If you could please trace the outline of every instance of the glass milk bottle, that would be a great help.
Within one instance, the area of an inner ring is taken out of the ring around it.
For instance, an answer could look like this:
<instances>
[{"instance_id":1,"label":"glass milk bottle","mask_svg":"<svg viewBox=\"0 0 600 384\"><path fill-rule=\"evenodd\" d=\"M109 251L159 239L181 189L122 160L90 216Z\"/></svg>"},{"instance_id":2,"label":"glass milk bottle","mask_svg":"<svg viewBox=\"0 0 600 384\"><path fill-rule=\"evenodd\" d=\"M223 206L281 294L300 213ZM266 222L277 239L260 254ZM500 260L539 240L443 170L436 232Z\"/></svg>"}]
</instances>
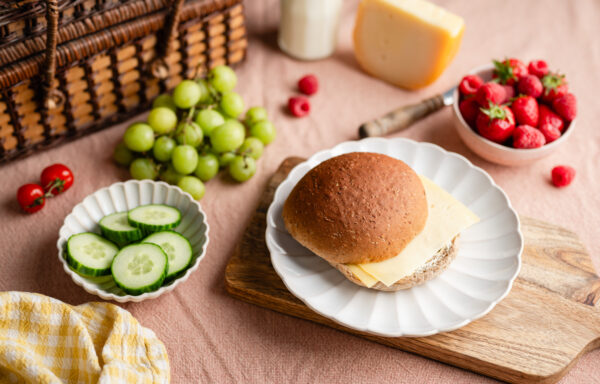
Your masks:
<instances>
[{"instance_id":1,"label":"glass milk bottle","mask_svg":"<svg viewBox=\"0 0 600 384\"><path fill-rule=\"evenodd\" d=\"M337 33L342 0L281 0L281 14L278 43L281 50L295 58L305 60L312 60L321 59L329 56L334 52L337 39Z\"/></svg>"}]
</instances>

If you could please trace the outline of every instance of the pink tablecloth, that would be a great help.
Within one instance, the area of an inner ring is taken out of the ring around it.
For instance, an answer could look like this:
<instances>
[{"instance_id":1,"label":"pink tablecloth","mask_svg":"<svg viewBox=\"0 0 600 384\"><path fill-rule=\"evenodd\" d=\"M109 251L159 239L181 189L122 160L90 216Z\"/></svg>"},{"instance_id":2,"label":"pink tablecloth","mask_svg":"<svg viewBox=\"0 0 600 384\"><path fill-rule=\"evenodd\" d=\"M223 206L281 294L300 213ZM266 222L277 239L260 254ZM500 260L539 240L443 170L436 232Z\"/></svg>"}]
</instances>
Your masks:
<instances>
[{"instance_id":1,"label":"pink tablecloth","mask_svg":"<svg viewBox=\"0 0 600 384\"><path fill-rule=\"evenodd\" d=\"M258 173L251 181L239 186L217 180L209 182L203 204L212 230L208 255L192 278L173 292L153 301L124 305L146 326L154 330L165 343L171 359L173 383L220 382L380 382L448 382L490 382L485 377L370 342L305 321L292 318L232 299L224 291L223 276L225 265L254 208L267 179L286 155L306 156L346 140L356 139L357 125L402 104L415 101L450 87L469 69L495 58L514 56L525 60L543 58L566 74L579 100L579 123L571 141L552 156L524 168L503 168L480 160L463 145L452 128L448 109L415 125L400 136L431 142L463 155L488 171L508 194L517 210L522 214L560 224L578 233L599 268L600 264L600 112L597 93L600 88L600 2L592 0L564 1L478 1L462 0L436 1L466 18L466 30L462 46L454 62L435 84L419 92L406 92L369 77L358 69L352 52L350 35L357 1L345 0L337 54L320 62L299 62L282 55L276 47L276 31L279 14L277 0L246 1L251 36L247 62L239 68L239 90L250 105L266 105L278 129L278 136L258 164ZM70 281L56 258L55 241L64 217L81 198L101 187L126 178L126 172L115 167L110 160L112 149L125 130L125 124L43 153L0 167L0 289L39 292L73 304L97 300ZM44 210L32 216L20 214L13 196L20 183L35 182L43 166L59 161L71 166L76 176L75 186L64 195L50 201ZM320 92L312 98L312 115L303 119L290 118L282 107L295 91L295 81L305 73L315 73L323 84ZM564 383L598 382L600 375L600 350L585 355L566 377ZM551 167L561 163L573 165L578 173L573 185L561 191L548 183Z\"/></svg>"}]
</instances>

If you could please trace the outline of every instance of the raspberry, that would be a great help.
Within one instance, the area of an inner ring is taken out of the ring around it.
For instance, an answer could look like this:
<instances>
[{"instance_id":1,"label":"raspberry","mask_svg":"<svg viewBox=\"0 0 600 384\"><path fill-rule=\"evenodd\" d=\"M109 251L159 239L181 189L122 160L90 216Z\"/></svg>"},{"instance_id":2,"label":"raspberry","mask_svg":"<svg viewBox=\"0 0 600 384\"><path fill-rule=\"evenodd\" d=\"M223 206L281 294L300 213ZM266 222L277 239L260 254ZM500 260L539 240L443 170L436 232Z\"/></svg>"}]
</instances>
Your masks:
<instances>
[{"instance_id":1,"label":"raspberry","mask_svg":"<svg viewBox=\"0 0 600 384\"><path fill-rule=\"evenodd\" d=\"M568 93L561 96L556 97L552 102L552 106L555 112L561 117L567 121L572 121L576 117L577 111L576 97L572 93Z\"/></svg>"},{"instance_id":2,"label":"raspberry","mask_svg":"<svg viewBox=\"0 0 600 384\"><path fill-rule=\"evenodd\" d=\"M523 94L537 98L541 96L543 92L543 86L541 80L537 77L533 75L526 75L519 80L518 85L518 89L519 93Z\"/></svg>"},{"instance_id":3,"label":"raspberry","mask_svg":"<svg viewBox=\"0 0 600 384\"><path fill-rule=\"evenodd\" d=\"M480 106L485 108L489 107L490 103L496 104L500 104L506 97L506 92L504 88L500 85L496 83L491 82L483 84L478 90L475 97Z\"/></svg>"},{"instance_id":4,"label":"raspberry","mask_svg":"<svg viewBox=\"0 0 600 384\"><path fill-rule=\"evenodd\" d=\"M291 114L296 117L302 117L307 115L310 111L310 105L309 101L306 97L300 96L296 96L298 97L293 97L289 98L288 103L288 108Z\"/></svg>"},{"instance_id":5,"label":"raspberry","mask_svg":"<svg viewBox=\"0 0 600 384\"><path fill-rule=\"evenodd\" d=\"M484 84L483 80L479 76L475 75L468 75L463 78L459 84L459 90L462 95L466 96L475 95L478 89Z\"/></svg>"},{"instance_id":6,"label":"raspberry","mask_svg":"<svg viewBox=\"0 0 600 384\"><path fill-rule=\"evenodd\" d=\"M538 76L536 77L541 78L547 74L548 74L549 70L548 66L546 62L542 60L534 60L529 63L528 68L528 72L533 75Z\"/></svg>"},{"instance_id":7,"label":"raspberry","mask_svg":"<svg viewBox=\"0 0 600 384\"><path fill-rule=\"evenodd\" d=\"M315 75L310 74L303 77L298 81L298 87L301 92L307 95L311 95L315 94L318 90L318 80Z\"/></svg>"},{"instance_id":8,"label":"raspberry","mask_svg":"<svg viewBox=\"0 0 600 384\"><path fill-rule=\"evenodd\" d=\"M540 124L540 125L538 129L544 136L546 143L549 143L557 139L561 136L561 131L555 126L549 123Z\"/></svg>"},{"instance_id":9,"label":"raspberry","mask_svg":"<svg viewBox=\"0 0 600 384\"><path fill-rule=\"evenodd\" d=\"M473 125L476 119L479 112L479 106L477 102L474 98L463 99L459 104L459 109L464 119L469 125Z\"/></svg>"},{"instance_id":10,"label":"raspberry","mask_svg":"<svg viewBox=\"0 0 600 384\"><path fill-rule=\"evenodd\" d=\"M552 183L557 187L565 187L569 185L573 180L575 176L575 169L569 166L564 165L560 165L553 168L551 172Z\"/></svg>"},{"instance_id":11,"label":"raspberry","mask_svg":"<svg viewBox=\"0 0 600 384\"><path fill-rule=\"evenodd\" d=\"M526 125L520 125L515 128L513 134L513 148L526 149L537 148L542 147L545 143L545 139L543 134L537 129L533 127Z\"/></svg>"}]
</instances>

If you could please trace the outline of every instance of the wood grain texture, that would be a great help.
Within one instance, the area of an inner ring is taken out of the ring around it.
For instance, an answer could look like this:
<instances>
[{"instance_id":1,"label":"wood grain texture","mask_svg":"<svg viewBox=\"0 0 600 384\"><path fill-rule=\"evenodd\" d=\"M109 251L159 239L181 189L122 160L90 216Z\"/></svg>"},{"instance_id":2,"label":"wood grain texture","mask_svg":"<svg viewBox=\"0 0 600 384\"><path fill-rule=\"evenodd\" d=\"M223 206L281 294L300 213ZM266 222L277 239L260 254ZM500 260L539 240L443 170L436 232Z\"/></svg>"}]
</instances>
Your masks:
<instances>
[{"instance_id":1,"label":"wood grain texture","mask_svg":"<svg viewBox=\"0 0 600 384\"><path fill-rule=\"evenodd\" d=\"M272 267L264 239L267 211L275 190L292 168L303 159L289 158L284 161L267 185L255 214L227 266L225 276L227 290L233 296L248 302L293 316L323 324L391 347L414 353L502 380L523 383L553 383L559 380L579 357L587 351L600 347L600 310L597 306L600 299L600 281L583 246L574 233L554 225L530 218L520 217L525 240L522 269L509 295L486 316L456 331L420 338L386 338L362 333L344 327L315 313L289 292Z\"/></svg>"}]
</instances>

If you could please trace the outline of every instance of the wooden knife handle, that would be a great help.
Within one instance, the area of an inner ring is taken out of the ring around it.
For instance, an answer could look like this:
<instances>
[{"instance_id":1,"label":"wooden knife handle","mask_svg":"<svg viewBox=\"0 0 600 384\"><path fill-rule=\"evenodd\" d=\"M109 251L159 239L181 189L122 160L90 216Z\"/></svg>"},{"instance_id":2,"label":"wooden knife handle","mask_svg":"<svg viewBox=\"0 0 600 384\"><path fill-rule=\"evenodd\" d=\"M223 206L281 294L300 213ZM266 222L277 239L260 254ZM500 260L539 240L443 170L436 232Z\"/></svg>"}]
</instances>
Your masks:
<instances>
[{"instance_id":1,"label":"wooden knife handle","mask_svg":"<svg viewBox=\"0 0 600 384\"><path fill-rule=\"evenodd\" d=\"M380 136L401 131L417 121L440 109L444 106L443 100L443 96L440 94L415 104L401 107L375 120L362 124L359 128L359 137L362 138Z\"/></svg>"}]
</instances>

